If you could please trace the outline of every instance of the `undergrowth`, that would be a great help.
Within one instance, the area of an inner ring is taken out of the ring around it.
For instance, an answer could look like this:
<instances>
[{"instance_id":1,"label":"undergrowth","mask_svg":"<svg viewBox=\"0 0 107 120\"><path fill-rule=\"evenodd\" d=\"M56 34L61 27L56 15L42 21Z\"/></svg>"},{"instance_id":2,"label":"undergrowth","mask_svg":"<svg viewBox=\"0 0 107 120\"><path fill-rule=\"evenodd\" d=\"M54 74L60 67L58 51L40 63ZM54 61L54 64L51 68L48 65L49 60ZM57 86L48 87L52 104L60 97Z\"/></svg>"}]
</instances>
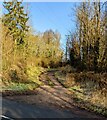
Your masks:
<instances>
[{"instance_id":1,"label":"undergrowth","mask_svg":"<svg viewBox=\"0 0 107 120\"><path fill-rule=\"evenodd\" d=\"M87 109L93 111L94 111L103 115L107 116L107 86L106 82L107 78L107 73L102 74L86 72L84 73L85 72L78 73L74 71L75 72L67 72L67 70L66 69L64 73L64 69L61 71L57 71L55 74L55 76L62 85L66 88L73 93L73 98L76 103L82 108ZM70 71L72 71L71 69Z\"/></svg>"},{"instance_id":2,"label":"undergrowth","mask_svg":"<svg viewBox=\"0 0 107 120\"><path fill-rule=\"evenodd\" d=\"M44 71L45 73L45 69L41 67L37 67L31 66L26 67L26 71L24 72L23 73L23 68L22 70L19 66L15 66L8 72L6 73L8 74L4 74L4 76L2 78L2 88L3 92L5 90L18 90L16 91L20 90L18 91L29 90L33 90L42 85L44 84L40 81L39 80L40 73L41 75ZM5 76L6 75L8 76Z\"/></svg>"}]
</instances>

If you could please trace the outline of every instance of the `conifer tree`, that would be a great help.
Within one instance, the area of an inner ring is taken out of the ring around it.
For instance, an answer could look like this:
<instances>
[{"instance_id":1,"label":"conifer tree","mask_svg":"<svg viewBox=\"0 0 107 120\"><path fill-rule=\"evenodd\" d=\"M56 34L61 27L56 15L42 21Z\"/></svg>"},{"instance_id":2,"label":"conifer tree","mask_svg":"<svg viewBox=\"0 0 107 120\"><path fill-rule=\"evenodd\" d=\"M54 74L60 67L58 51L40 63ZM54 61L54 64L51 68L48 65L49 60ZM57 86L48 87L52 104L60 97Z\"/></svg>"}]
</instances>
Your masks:
<instances>
[{"instance_id":1,"label":"conifer tree","mask_svg":"<svg viewBox=\"0 0 107 120\"><path fill-rule=\"evenodd\" d=\"M3 5L4 7L7 11L2 20L2 22L3 22L5 26L7 26L9 30L11 35L12 35L13 39L17 45L23 44L25 43L24 38L26 35L26 31L28 31L28 27L27 24L28 18L27 14L24 13L24 7L22 6L22 2L18 2L17 0L13 0L12 2L4 2Z\"/></svg>"}]
</instances>

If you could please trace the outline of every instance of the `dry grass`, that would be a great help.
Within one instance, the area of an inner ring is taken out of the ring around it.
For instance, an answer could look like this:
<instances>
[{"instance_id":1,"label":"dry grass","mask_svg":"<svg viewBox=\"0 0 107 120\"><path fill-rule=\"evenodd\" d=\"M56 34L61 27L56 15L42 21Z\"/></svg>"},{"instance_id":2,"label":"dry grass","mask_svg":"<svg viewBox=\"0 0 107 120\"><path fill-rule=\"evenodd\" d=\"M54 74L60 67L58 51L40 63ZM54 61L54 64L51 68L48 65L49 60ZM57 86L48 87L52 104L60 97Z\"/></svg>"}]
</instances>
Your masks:
<instances>
[{"instance_id":1,"label":"dry grass","mask_svg":"<svg viewBox=\"0 0 107 120\"><path fill-rule=\"evenodd\" d=\"M69 73L64 74L66 73L63 74L67 77L65 77L61 78L62 74L62 72L58 72L54 75L58 78L59 82L61 82L62 85L67 88L74 93L74 98L78 100L76 101L80 104L81 103L83 104L79 105L83 107L84 105L86 108L87 109L93 110L99 113L106 115L107 109L107 83L106 85L107 81L107 73L100 74L96 73L88 72L75 73L77 72ZM86 103L83 105L84 101ZM88 105L85 105L86 104Z\"/></svg>"}]
</instances>

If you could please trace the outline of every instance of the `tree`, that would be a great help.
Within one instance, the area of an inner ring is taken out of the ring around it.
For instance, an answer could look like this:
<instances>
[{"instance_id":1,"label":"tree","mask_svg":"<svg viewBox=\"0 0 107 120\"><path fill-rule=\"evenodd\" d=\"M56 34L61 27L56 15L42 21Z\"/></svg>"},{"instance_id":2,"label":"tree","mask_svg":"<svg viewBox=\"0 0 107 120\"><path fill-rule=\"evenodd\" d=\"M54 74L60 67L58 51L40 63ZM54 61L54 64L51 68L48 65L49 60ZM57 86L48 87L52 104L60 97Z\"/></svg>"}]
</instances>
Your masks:
<instances>
[{"instance_id":1,"label":"tree","mask_svg":"<svg viewBox=\"0 0 107 120\"><path fill-rule=\"evenodd\" d=\"M41 33L33 35L32 32L28 34L28 43L29 59L28 57L29 61L29 62L34 61L36 62L33 64L45 67L55 67L56 65L56 68L58 64L59 66L60 61L61 63L63 53L62 49L60 47L60 34L56 31L50 30L48 30L43 33Z\"/></svg>"},{"instance_id":2,"label":"tree","mask_svg":"<svg viewBox=\"0 0 107 120\"><path fill-rule=\"evenodd\" d=\"M81 62L83 69L89 70L100 71L102 70L105 71L107 67L106 60L107 62L107 56L106 52L107 46L107 39L103 36L106 36L105 26L106 22L104 15L104 11L102 10L101 9L101 5L100 1L96 2L92 2L88 1L90 2L85 2L81 3L81 4L77 9L76 18L77 16L77 29L74 35L77 34L76 40L78 41L79 45L80 46L75 48L79 48L80 58L81 56ZM75 54L75 51L73 47L72 47L73 49L72 53ZM71 47L74 43L73 41ZM74 36L73 39L72 39L74 42ZM73 58L74 60L74 56L72 56Z\"/></svg>"},{"instance_id":3,"label":"tree","mask_svg":"<svg viewBox=\"0 0 107 120\"><path fill-rule=\"evenodd\" d=\"M3 4L4 8L8 11L6 12L8 13L4 14L2 21L7 28L8 26L9 31L9 35L10 33L13 37L13 42L14 40L17 45L23 44L25 43L24 38L26 35L27 30L28 32L28 28L27 24L28 18L27 14L24 13L24 7L22 6L22 2L18 2L17 0L13 0L12 2L4 2Z\"/></svg>"},{"instance_id":4,"label":"tree","mask_svg":"<svg viewBox=\"0 0 107 120\"><path fill-rule=\"evenodd\" d=\"M12 2L4 2L3 5L6 10L7 10L2 19L2 21L4 25L5 26L7 27L9 31L7 32L6 37L8 34L12 36L12 40L14 41L13 45L14 43L14 49L13 47L14 51L13 53L14 59L14 63L16 59L16 57L17 57L19 53L19 55L21 54L24 58L22 59L26 59L27 43L28 42L24 40L26 40L26 34L28 30L29 27L27 26L28 16L24 11L24 7L22 6L22 2L18 2L17 0L13 0ZM20 52L19 50L20 48ZM17 53L17 56L16 55Z\"/></svg>"}]
</instances>

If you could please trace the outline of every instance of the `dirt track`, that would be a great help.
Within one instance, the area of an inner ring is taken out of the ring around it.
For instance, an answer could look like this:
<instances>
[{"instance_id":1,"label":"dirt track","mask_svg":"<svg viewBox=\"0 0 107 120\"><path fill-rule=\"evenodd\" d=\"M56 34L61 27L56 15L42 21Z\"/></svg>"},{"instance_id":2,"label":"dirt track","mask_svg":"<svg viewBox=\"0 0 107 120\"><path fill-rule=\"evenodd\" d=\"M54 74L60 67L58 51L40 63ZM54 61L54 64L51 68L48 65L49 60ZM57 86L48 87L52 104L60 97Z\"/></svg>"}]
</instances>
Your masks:
<instances>
[{"instance_id":1,"label":"dirt track","mask_svg":"<svg viewBox=\"0 0 107 120\"><path fill-rule=\"evenodd\" d=\"M46 81L48 75L48 79L50 79L54 84L54 86L53 87L46 84L47 85L42 86L35 91L36 94L28 95L22 95L18 96L20 95L5 96L6 99L9 99L15 101L21 102L22 105L23 102L29 104L36 106L35 107L39 105L39 106L43 106L43 109L45 105L45 107L50 109L51 108L57 111L57 110L64 111L62 110L67 111L69 111L73 117L74 116L80 118L104 118L101 116L97 115L94 113L86 111L82 109L78 108L73 105L72 94L72 93L67 90L67 89L62 86L61 85L57 80L54 75L54 74L53 70L52 72L44 73L46 74L41 75L41 81ZM60 117L63 117L61 116L60 115L59 113L59 116ZM66 113L65 116L66 117L67 117ZM43 110L41 113L44 112Z\"/></svg>"}]
</instances>

